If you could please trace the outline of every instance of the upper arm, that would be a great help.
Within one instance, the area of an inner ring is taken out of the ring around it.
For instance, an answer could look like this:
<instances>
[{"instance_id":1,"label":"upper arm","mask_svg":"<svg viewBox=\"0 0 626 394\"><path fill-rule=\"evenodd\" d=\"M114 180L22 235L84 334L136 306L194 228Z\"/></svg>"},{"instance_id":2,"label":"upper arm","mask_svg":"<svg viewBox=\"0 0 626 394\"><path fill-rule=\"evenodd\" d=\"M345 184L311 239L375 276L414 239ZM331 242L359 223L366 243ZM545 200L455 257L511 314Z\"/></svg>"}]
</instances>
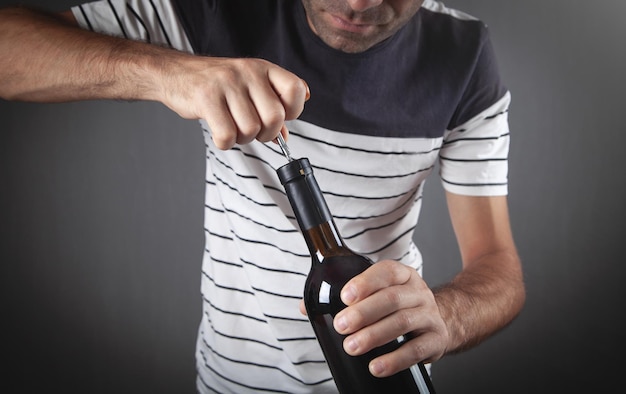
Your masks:
<instances>
[{"instance_id":1,"label":"upper arm","mask_svg":"<svg viewBox=\"0 0 626 394\"><path fill-rule=\"evenodd\" d=\"M447 203L453 227L459 247L463 263L465 267L487 255L495 253L504 253L517 255L510 224L507 200L506 196L467 196L446 192Z\"/></svg>"}]
</instances>

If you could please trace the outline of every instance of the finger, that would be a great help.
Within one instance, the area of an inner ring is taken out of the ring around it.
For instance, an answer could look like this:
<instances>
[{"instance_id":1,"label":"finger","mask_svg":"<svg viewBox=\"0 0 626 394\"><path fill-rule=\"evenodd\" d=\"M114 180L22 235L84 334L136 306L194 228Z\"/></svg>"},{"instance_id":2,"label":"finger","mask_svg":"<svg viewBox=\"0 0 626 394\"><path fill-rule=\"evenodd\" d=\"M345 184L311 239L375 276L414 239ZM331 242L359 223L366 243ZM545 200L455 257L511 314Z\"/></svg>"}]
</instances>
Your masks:
<instances>
[{"instance_id":1,"label":"finger","mask_svg":"<svg viewBox=\"0 0 626 394\"><path fill-rule=\"evenodd\" d=\"M429 345L430 342L429 336L433 335L427 333L402 344L397 350L378 357L372 360L369 365L369 369L372 374L377 377L384 377L389 376L411 367L420 362L427 363L435 361L442 356L435 351L434 347Z\"/></svg>"},{"instance_id":2,"label":"finger","mask_svg":"<svg viewBox=\"0 0 626 394\"><path fill-rule=\"evenodd\" d=\"M236 142L239 144L245 144L254 140L261 131L263 127L256 104L247 92L239 92L235 91L230 93L227 98L228 110L229 110L237 128Z\"/></svg>"},{"instance_id":3,"label":"finger","mask_svg":"<svg viewBox=\"0 0 626 394\"><path fill-rule=\"evenodd\" d=\"M302 80L303 84L304 83L306 91L305 96L305 101L307 101L309 100L311 95L309 86L306 82L305 80Z\"/></svg>"},{"instance_id":4,"label":"finger","mask_svg":"<svg viewBox=\"0 0 626 394\"><path fill-rule=\"evenodd\" d=\"M348 336L344 341L344 347L347 352L352 355L358 355L363 354L373 349L384 345L408 333L417 334L421 334L429 332L435 332L437 327L433 316L420 308L420 306L415 308L405 309L399 310L372 324Z\"/></svg>"},{"instance_id":5,"label":"finger","mask_svg":"<svg viewBox=\"0 0 626 394\"><path fill-rule=\"evenodd\" d=\"M299 309L302 315L307 316L307 313L305 305L304 300L301 300L299 305Z\"/></svg>"},{"instance_id":6,"label":"finger","mask_svg":"<svg viewBox=\"0 0 626 394\"><path fill-rule=\"evenodd\" d=\"M262 84L251 87L250 96L258 115L261 124L256 139L262 142L266 142L274 139L281 130L284 125L286 112L281 100L268 82L264 81Z\"/></svg>"},{"instance_id":7,"label":"finger","mask_svg":"<svg viewBox=\"0 0 626 394\"><path fill-rule=\"evenodd\" d=\"M417 274L414 269L398 262L388 260L384 260L373 265L365 271L348 281L341 291L341 299L348 306L360 301L368 297L376 292L391 286L400 285L408 282L413 274Z\"/></svg>"},{"instance_id":8,"label":"finger","mask_svg":"<svg viewBox=\"0 0 626 394\"><path fill-rule=\"evenodd\" d=\"M398 315L399 311L417 307L421 305L423 301L413 286L392 286L383 289L355 304L346 308L337 314L334 319L334 326L337 332L345 335L353 333L377 322L389 316L393 316L400 321L397 322L398 329L394 330L395 334L394 338L405 333L414 328L408 324L410 317L406 317L402 321L403 315Z\"/></svg>"},{"instance_id":9,"label":"finger","mask_svg":"<svg viewBox=\"0 0 626 394\"><path fill-rule=\"evenodd\" d=\"M281 129L280 133L282 136L285 142L287 142L289 137L289 131L286 125L283 125Z\"/></svg>"},{"instance_id":10,"label":"finger","mask_svg":"<svg viewBox=\"0 0 626 394\"><path fill-rule=\"evenodd\" d=\"M310 91L306 82L287 70L279 67L270 67L268 70L268 78L273 88L280 100L285 111L285 119L289 120L296 119L303 111L305 102L310 96Z\"/></svg>"},{"instance_id":11,"label":"finger","mask_svg":"<svg viewBox=\"0 0 626 394\"><path fill-rule=\"evenodd\" d=\"M211 131L211 135L216 147L222 150L230 149L236 142L237 132L238 128L230 113L230 112L225 100L221 100L216 103L206 106L206 114L202 116L206 121Z\"/></svg>"},{"instance_id":12,"label":"finger","mask_svg":"<svg viewBox=\"0 0 626 394\"><path fill-rule=\"evenodd\" d=\"M282 136L284 141L287 142L288 140L289 132L287 126L283 124L283 125L281 128L280 133ZM278 145L278 136L277 136L271 141Z\"/></svg>"}]
</instances>

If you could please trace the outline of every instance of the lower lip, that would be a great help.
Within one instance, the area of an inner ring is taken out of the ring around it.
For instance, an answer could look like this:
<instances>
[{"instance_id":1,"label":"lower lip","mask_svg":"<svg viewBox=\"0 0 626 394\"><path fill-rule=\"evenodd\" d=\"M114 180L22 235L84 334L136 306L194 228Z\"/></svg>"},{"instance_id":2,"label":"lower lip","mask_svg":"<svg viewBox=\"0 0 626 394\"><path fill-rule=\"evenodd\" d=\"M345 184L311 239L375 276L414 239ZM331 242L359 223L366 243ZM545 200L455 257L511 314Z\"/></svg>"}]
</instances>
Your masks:
<instances>
[{"instance_id":1,"label":"lower lip","mask_svg":"<svg viewBox=\"0 0 626 394\"><path fill-rule=\"evenodd\" d=\"M373 25L362 24L362 25L357 24L353 24L341 18L331 15L331 20L333 25L337 28L346 31L354 33L364 33L368 31L373 28Z\"/></svg>"}]
</instances>

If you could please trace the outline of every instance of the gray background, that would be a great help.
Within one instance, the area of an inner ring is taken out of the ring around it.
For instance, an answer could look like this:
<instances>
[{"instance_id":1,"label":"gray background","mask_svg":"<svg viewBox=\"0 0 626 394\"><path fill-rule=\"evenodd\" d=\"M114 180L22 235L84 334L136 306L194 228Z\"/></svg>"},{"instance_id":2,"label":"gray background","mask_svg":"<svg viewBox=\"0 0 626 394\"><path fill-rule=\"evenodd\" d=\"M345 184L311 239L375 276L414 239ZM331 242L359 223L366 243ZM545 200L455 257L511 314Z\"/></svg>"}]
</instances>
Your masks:
<instances>
[{"instance_id":1,"label":"gray background","mask_svg":"<svg viewBox=\"0 0 626 394\"><path fill-rule=\"evenodd\" d=\"M194 342L200 315L200 266L203 247L202 215L204 178L203 142L196 121L184 121L157 103L90 102L44 105L0 102L0 303L2 335L0 354L3 364L0 388L3 392L126 393L190 393L194 391ZM526 1L452 0L445 2L483 19L490 27L505 81L514 95L510 121L513 134L510 167L510 203L513 228L525 268L528 296L526 307L515 323L476 349L437 362L433 374L439 393L605 392L620 381L625 327L622 302L625 294L623 249L625 184L620 157L625 144L626 36L626 0L530 0ZM433 176L427 188L424 209L416 239L427 261L425 277L432 286L449 279L460 265L439 182ZM22 3L62 10L78 1L31 0Z\"/></svg>"}]
</instances>

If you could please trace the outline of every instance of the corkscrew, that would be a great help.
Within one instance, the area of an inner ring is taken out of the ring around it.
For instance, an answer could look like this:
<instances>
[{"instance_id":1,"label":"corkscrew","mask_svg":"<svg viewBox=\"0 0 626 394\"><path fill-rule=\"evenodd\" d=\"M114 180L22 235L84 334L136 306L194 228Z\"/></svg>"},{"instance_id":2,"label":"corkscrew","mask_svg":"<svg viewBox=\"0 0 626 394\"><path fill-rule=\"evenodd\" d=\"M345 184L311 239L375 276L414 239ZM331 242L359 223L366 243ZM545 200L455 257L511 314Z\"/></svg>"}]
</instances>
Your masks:
<instances>
[{"instance_id":1,"label":"corkscrew","mask_svg":"<svg viewBox=\"0 0 626 394\"><path fill-rule=\"evenodd\" d=\"M277 137L277 141L280 148L283 154L288 161L288 162L292 162L294 160L291 156L289 149L281 133L279 133Z\"/></svg>"}]
</instances>

